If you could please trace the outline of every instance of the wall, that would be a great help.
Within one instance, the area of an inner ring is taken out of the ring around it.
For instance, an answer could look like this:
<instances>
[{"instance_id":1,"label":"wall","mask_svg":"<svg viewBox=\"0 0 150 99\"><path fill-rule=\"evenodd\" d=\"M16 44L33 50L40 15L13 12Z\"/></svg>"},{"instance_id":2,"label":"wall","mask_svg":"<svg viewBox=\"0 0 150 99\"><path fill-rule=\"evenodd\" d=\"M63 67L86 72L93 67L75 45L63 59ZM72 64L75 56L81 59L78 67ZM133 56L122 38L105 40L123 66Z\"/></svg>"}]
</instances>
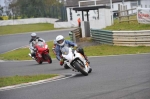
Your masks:
<instances>
[{"instance_id":1,"label":"wall","mask_svg":"<svg viewBox=\"0 0 150 99\"><path fill-rule=\"evenodd\" d=\"M75 21L71 21L67 22L55 22L54 24L54 28L67 28L78 27L78 23Z\"/></svg>"},{"instance_id":2,"label":"wall","mask_svg":"<svg viewBox=\"0 0 150 99\"><path fill-rule=\"evenodd\" d=\"M28 19L20 19L10 20L6 20L0 21L0 26L13 25L25 24L29 24L42 23L49 23L54 24L56 20L57 21L59 19L49 18L30 18Z\"/></svg>"},{"instance_id":3,"label":"wall","mask_svg":"<svg viewBox=\"0 0 150 99\"><path fill-rule=\"evenodd\" d=\"M144 8L150 8L150 0L141 0L141 7Z\"/></svg>"},{"instance_id":4,"label":"wall","mask_svg":"<svg viewBox=\"0 0 150 99\"><path fill-rule=\"evenodd\" d=\"M101 29L107 27L105 26L110 26L111 24L111 16L110 9L99 9L99 19L95 20L91 20L90 23L90 28L93 29Z\"/></svg>"}]
</instances>

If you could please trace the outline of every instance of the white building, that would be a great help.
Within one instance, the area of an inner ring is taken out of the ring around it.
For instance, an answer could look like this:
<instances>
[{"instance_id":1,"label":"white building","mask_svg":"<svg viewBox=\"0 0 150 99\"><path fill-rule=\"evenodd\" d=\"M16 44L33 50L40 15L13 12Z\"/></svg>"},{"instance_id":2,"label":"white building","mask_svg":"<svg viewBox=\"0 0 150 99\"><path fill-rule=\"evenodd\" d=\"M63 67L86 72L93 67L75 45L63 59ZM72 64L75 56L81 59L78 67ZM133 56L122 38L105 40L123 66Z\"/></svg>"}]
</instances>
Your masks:
<instances>
[{"instance_id":1,"label":"white building","mask_svg":"<svg viewBox=\"0 0 150 99\"><path fill-rule=\"evenodd\" d=\"M114 8L111 10L116 11L118 11L118 4L123 5L121 6L126 6L126 9L136 8L138 6L138 2L134 0L130 0L132 1L122 2L114 2L112 6ZM76 12L72 9L76 6L72 7L74 6L70 6L68 7L67 8L67 13L68 21L76 21L78 17L82 17L81 14L82 16L81 12ZM98 11L96 10L90 10L89 13L89 20L96 20L98 16ZM109 5L110 5L110 2L105 2L107 3L103 3ZM86 20L86 12L84 12L84 16ZM88 1L90 0L86 0L84 1ZM99 3L98 5L100 5ZM123 11L123 8L122 9Z\"/></svg>"},{"instance_id":2,"label":"white building","mask_svg":"<svg viewBox=\"0 0 150 99\"><path fill-rule=\"evenodd\" d=\"M140 0L141 4L141 7L144 8L150 8L150 0Z\"/></svg>"},{"instance_id":3,"label":"white building","mask_svg":"<svg viewBox=\"0 0 150 99\"><path fill-rule=\"evenodd\" d=\"M76 27L78 25L77 20L80 17L83 22L82 17L84 17L84 21L87 21L87 14L85 11L83 14L85 16L82 16L82 13L81 11L77 11L73 10L73 8L78 7L80 6L80 5L79 1L84 2L89 1L89 3L84 3L86 4L81 6L92 6L91 4L93 4L90 2L95 1L97 3L96 6L103 5L101 4L110 6L110 0L66 0L66 4L67 16L68 22L65 23L66 25L63 24L63 26L74 27ZM126 7L125 8L125 9L129 9L136 8L138 5L139 1L140 1L142 8L143 6L148 7L150 4L150 0L112 0L113 4L112 2L112 10L114 13L118 11L118 4L119 4ZM91 25L92 27L94 23L99 23L98 19L99 20L104 20L102 17L103 16L104 18L104 16L108 16L110 14L105 15L103 14L107 11L103 11L103 9L99 10L89 10L89 14L88 12L90 24L93 24ZM106 23L102 23L99 25L104 24L106 25L104 26L98 27L98 24L94 24L97 25L93 27L99 28L103 28L107 26L111 25L110 22L105 22ZM134 11L129 11L129 14L136 13L136 10L132 10ZM105 18L105 20L106 21L110 21L110 18ZM61 24L61 23L55 27L60 26L59 29L62 25ZM116 15L115 13L114 15ZM123 8L122 9L123 11ZM100 19L101 18L103 19Z\"/></svg>"}]
</instances>

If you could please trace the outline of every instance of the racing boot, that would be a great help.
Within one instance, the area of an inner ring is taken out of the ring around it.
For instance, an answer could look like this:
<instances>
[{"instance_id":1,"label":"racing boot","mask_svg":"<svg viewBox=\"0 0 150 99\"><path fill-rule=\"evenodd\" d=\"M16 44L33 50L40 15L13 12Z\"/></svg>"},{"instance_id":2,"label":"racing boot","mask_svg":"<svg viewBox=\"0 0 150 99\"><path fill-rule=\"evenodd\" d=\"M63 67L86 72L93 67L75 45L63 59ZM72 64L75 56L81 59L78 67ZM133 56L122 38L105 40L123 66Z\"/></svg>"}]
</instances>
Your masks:
<instances>
[{"instance_id":1,"label":"racing boot","mask_svg":"<svg viewBox=\"0 0 150 99\"><path fill-rule=\"evenodd\" d=\"M33 55L29 53L28 55L33 59L36 59L32 56Z\"/></svg>"},{"instance_id":2,"label":"racing boot","mask_svg":"<svg viewBox=\"0 0 150 99\"><path fill-rule=\"evenodd\" d=\"M64 62L64 60L62 58L60 61L60 66L63 66Z\"/></svg>"}]
</instances>

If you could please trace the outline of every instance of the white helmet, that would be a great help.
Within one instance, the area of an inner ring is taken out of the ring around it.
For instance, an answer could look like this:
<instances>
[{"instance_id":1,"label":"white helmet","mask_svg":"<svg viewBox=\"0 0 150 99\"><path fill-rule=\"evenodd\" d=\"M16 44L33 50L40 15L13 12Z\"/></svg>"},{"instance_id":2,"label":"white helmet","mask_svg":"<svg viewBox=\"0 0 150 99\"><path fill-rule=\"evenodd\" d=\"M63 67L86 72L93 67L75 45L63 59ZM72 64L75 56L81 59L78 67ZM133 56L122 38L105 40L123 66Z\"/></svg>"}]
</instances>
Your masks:
<instances>
[{"instance_id":1,"label":"white helmet","mask_svg":"<svg viewBox=\"0 0 150 99\"><path fill-rule=\"evenodd\" d=\"M63 46L65 43L64 37L62 35L58 35L56 38L56 41L59 46Z\"/></svg>"},{"instance_id":2,"label":"white helmet","mask_svg":"<svg viewBox=\"0 0 150 99\"><path fill-rule=\"evenodd\" d=\"M33 39L37 38L36 37L36 33L31 33L32 40Z\"/></svg>"},{"instance_id":3,"label":"white helmet","mask_svg":"<svg viewBox=\"0 0 150 99\"><path fill-rule=\"evenodd\" d=\"M36 36L36 33L31 33L31 36Z\"/></svg>"}]
</instances>

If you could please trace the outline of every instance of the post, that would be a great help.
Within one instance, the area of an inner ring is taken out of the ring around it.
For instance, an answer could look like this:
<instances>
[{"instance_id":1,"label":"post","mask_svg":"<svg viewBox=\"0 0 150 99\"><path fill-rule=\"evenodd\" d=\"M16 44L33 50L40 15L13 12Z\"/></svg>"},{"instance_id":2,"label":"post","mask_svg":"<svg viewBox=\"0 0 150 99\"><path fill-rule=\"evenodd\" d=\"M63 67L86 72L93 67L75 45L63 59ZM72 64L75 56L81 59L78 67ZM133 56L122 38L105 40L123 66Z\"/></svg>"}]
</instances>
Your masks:
<instances>
[{"instance_id":1,"label":"post","mask_svg":"<svg viewBox=\"0 0 150 99\"><path fill-rule=\"evenodd\" d=\"M97 5L96 2L96 0L95 1L95 7Z\"/></svg>"},{"instance_id":2,"label":"post","mask_svg":"<svg viewBox=\"0 0 150 99\"><path fill-rule=\"evenodd\" d=\"M87 13L87 21L89 21L89 17L88 12L90 11L86 11Z\"/></svg>"},{"instance_id":3,"label":"post","mask_svg":"<svg viewBox=\"0 0 150 99\"><path fill-rule=\"evenodd\" d=\"M98 13L98 18L97 18L99 21L99 9L97 9Z\"/></svg>"},{"instance_id":4,"label":"post","mask_svg":"<svg viewBox=\"0 0 150 99\"><path fill-rule=\"evenodd\" d=\"M113 16L112 5L112 0L110 0L110 4L111 10L111 24L113 24Z\"/></svg>"},{"instance_id":5,"label":"post","mask_svg":"<svg viewBox=\"0 0 150 99\"><path fill-rule=\"evenodd\" d=\"M78 4L80 8L80 0L78 3Z\"/></svg>"},{"instance_id":6,"label":"post","mask_svg":"<svg viewBox=\"0 0 150 99\"><path fill-rule=\"evenodd\" d=\"M120 8L120 4L118 4L118 9L119 13L118 11L119 22L120 24L121 19L121 15L120 10L121 12Z\"/></svg>"},{"instance_id":7,"label":"post","mask_svg":"<svg viewBox=\"0 0 150 99\"><path fill-rule=\"evenodd\" d=\"M84 15L82 10L82 21L84 21Z\"/></svg>"},{"instance_id":8,"label":"post","mask_svg":"<svg viewBox=\"0 0 150 99\"><path fill-rule=\"evenodd\" d=\"M129 19L129 10L127 10L127 12L128 22L128 24L130 20Z\"/></svg>"}]
</instances>

